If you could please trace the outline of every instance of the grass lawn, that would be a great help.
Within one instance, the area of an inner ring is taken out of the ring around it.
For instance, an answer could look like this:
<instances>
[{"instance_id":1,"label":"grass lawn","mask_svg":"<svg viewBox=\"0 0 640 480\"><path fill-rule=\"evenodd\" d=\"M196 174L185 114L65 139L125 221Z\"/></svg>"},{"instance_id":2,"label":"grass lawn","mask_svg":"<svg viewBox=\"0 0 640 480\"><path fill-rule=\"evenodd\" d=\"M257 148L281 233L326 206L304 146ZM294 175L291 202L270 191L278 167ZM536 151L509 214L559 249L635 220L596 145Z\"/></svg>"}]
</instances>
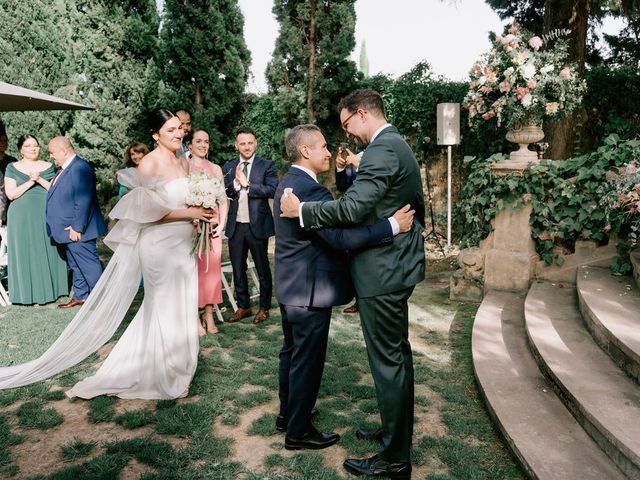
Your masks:
<instances>
[{"instance_id":1,"label":"grass lawn","mask_svg":"<svg viewBox=\"0 0 640 480\"><path fill-rule=\"evenodd\" d=\"M317 428L338 431L343 437L337 445L326 450L291 452L283 448L283 435L273 428L277 410L277 371L281 334L278 310L273 308L271 319L255 327L248 318L245 323L220 325L220 334L203 337L198 367L188 398L175 401L122 400L111 397L67 400L61 392L91 372L110 350L110 344L78 366L46 382L12 390L0 391L0 478L65 479L250 479L328 479L350 478L340 465L347 456L368 456L376 452L376 444L356 440L355 431L361 425L375 426L380 422L358 317L334 310L326 368L318 402ZM439 272L417 287L410 304L411 332L416 378L416 413L413 455L414 479L515 479L524 478L492 425L476 387L472 369L470 350L471 327L477 305L448 301L448 276ZM23 362L42 353L64 328L74 312L47 307L0 307L0 366Z\"/></svg>"}]
</instances>

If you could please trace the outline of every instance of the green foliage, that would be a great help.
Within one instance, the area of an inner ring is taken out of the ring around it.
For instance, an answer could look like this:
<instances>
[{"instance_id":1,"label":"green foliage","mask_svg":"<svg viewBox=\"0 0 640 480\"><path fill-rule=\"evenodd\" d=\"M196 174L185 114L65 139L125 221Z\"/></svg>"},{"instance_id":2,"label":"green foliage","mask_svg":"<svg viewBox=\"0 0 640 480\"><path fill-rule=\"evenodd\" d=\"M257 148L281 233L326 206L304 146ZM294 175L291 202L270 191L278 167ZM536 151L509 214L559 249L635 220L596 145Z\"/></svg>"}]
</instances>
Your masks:
<instances>
[{"instance_id":1,"label":"green foliage","mask_svg":"<svg viewBox=\"0 0 640 480\"><path fill-rule=\"evenodd\" d=\"M114 193L115 182L114 170L123 163L123 149L135 138L147 140L144 130L144 113L155 101L158 78L153 59L156 32L159 22L155 2L151 0L134 1L126 0L81 2L72 0L21 2L17 3L6 0L0 0L0 28L6 33L0 42L0 54L4 60L0 66L0 79L93 106L96 110L88 112L40 112L8 113L3 117L12 140L24 133L34 133L44 145L52 136L64 134L69 136L80 154L96 167L100 195L103 201ZM45 156L46 148L40 153Z\"/></svg>"},{"instance_id":2,"label":"green foliage","mask_svg":"<svg viewBox=\"0 0 640 480\"><path fill-rule=\"evenodd\" d=\"M536 249L547 264L563 261L554 248L560 246L571 250L576 240L589 240L605 241L609 227L614 234L621 226L609 225L603 198L609 186L607 174L635 159L640 158L640 140L621 141L618 136L612 135L605 141L605 145L591 153L564 161L542 160L540 165L531 167L520 177L511 175L500 177L491 176L491 164L503 157L495 155L486 160L475 161L471 158L465 160L472 165L462 188L454 217L457 236L464 245L477 245L492 229L490 222L502 207L517 208L522 206L522 199L525 194L530 197L533 210L531 217L532 235L536 243Z\"/></svg>"},{"instance_id":3,"label":"green foliage","mask_svg":"<svg viewBox=\"0 0 640 480\"><path fill-rule=\"evenodd\" d=\"M616 246L617 255L612 259L610 267L611 271L618 274L625 275L632 271L632 265L630 259L630 246L624 243L620 242Z\"/></svg>"},{"instance_id":4,"label":"green foliage","mask_svg":"<svg viewBox=\"0 0 640 480\"><path fill-rule=\"evenodd\" d=\"M273 12L280 25L280 29L272 59L267 68L266 74L272 103L281 120L275 122L276 127L267 143L281 146L273 151L277 163L283 157L282 144L283 134L282 125L289 128L299 123L315 123L321 128L330 146L344 139L336 107L340 99L356 88L356 81L359 75L355 64L349 57L355 46L355 0L333 0L329 2L314 0L275 0Z\"/></svg>"},{"instance_id":5,"label":"green foliage","mask_svg":"<svg viewBox=\"0 0 640 480\"><path fill-rule=\"evenodd\" d=\"M623 139L630 139L640 136L640 99L637 93L640 89L640 73L634 68L628 67L612 68L608 66L597 66L586 72L586 78L588 93L585 97L584 104L588 118L584 125L588 148L591 145L601 145L605 138L612 134L616 134Z\"/></svg>"},{"instance_id":6,"label":"green foliage","mask_svg":"<svg viewBox=\"0 0 640 480\"><path fill-rule=\"evenodd\" d=\"M154 413L146 409L139 409L135 410L128 410L115 417L115 422L123 427L127 429L133 429L142 427L155 422L155 417Z\"/></svg>"},{"instance_id":7,"label":"green foliage","mask_svg":"<svg viewBox=\"0 0 640 480\"><path fill-rule=\"evenodd\" d=\"M250 55L243 36L244 22L237 0L211 0L204 2L186 2L178 0L165 0L162 30L160 34L161 68L166 87L160 94L160 104L174 109L185 108L192 112L194 126L204 128L210 133L212 160L223 164L224 155L233 143L232 132L240 117L241 103L250 64Z\"/></svg>"}]
</instances>

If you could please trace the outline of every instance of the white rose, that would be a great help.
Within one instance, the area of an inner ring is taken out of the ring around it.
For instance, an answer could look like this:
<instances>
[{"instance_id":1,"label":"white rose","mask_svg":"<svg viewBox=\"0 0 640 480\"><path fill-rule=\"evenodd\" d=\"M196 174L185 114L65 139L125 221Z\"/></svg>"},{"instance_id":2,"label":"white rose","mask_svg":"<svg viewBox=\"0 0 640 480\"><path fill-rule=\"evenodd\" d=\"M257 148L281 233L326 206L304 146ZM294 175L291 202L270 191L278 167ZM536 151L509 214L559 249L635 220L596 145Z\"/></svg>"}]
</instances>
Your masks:
<instances>
[{"instance_id":1,"label":"white rose","mask_svg":"<svg viewBox=\"0 0 640 480\"><path fill-rule=\"evenodd\" d=\"M523 65L520 69L522 76L526 79L534 78L533 77L536 73L536 69L534 64L532 63L534 62L527 62L527 63Z\"/></svg>"},{"instance_id":2,"label":"white rose","mask_svg":"<svg viewBox=\"0 0 640 480\"><path fill-rule=\"evenodd\" d=\"M508 67L504 72L505 79L506 78L508 78L512 76L514 72L514 68L512 67Z\"/></svg>"},{"instance_id":3,"label":"white rose","mask_svg":"<svg viewBox=\"0 0 640 480\"><path fill-rule=\"evenodd\" d=\"M547 64L540 69L540 72L543 74L547 74L554 70L554 66L549 64Z\"/></svg>"},{"instance_id":4,"label":"white rose","mask_svg":"<svg viewBox=\"0 0 640 480\"><path fill-rule=\"evenodd\" d=\"M530 106L531 106L533 98L531 94L530 93L526 93L521 100L522 105L526 108L527 108Z\"/></svg>"}]
</instances>

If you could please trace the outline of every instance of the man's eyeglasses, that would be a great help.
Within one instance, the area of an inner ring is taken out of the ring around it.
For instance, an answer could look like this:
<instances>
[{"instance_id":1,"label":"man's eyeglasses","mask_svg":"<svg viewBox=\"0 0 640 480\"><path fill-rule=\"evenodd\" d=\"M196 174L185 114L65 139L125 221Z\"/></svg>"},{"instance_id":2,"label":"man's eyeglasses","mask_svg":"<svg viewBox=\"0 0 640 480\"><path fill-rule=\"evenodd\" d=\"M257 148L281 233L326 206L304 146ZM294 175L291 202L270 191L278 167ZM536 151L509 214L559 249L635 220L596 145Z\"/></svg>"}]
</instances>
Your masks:
<instances>
[{"instance_id":1,"label":"man's eyeglasses","mask_svg":"<svg viewBox=\"0 0 640 480\"><path fill-rule=\"evenodd\" d=\"M347 130L348 124L351 118L357 114L358 112L358 110L357 110L350 115L343 121L341 125L343 130L346 132Z\"/></svg>"}]
</instances>

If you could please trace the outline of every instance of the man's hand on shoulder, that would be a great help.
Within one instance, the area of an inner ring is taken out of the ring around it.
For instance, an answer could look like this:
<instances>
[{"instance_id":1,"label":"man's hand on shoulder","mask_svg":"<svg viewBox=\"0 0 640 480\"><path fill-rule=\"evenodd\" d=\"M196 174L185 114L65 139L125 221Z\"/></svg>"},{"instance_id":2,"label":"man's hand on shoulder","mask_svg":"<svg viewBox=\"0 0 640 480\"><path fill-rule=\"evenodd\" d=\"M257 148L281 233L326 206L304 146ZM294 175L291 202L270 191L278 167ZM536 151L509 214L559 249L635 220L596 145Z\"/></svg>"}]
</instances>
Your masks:
<instances>
[{"instance_id":1,"label":"man's hand on shoulder","mask_svg":"<svg viewBox=\"0 0 640 480\"><path fill-rule=\"evenodd\" d=\"M281 217L290 218L296 218L299 216L299 212L300 202L297 196L293 192L292 188L285 188L283 194L281 198L280 206L281 210Z\"/></svg>"}]
</instances>

